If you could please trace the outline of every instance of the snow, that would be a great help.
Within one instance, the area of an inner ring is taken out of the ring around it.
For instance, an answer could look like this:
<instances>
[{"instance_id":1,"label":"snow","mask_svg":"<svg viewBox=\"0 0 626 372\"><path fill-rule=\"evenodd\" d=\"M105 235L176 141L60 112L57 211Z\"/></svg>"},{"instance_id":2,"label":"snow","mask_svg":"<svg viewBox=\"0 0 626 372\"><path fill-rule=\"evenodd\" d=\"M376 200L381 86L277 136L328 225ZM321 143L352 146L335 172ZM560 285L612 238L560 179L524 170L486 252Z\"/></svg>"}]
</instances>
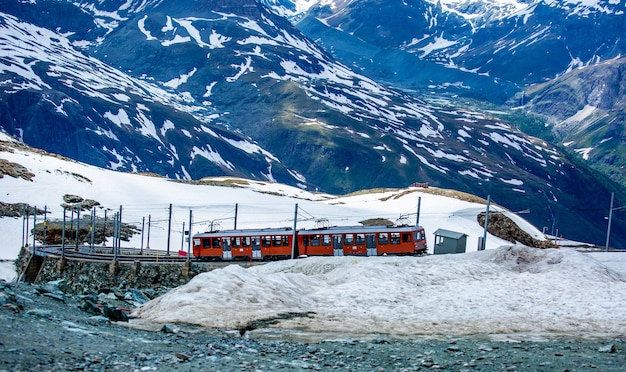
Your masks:
<instances>
[{"instance_id":1,"label":"snow","mask_svg":"<svg viewBox=\"0 0 626 372\"><path fill-rule=\"evenodd\" d=\"M232 265L196 276L186 285L177 288L137 309L135 324L174 322L192 323L212 328L233 329L256 319L263 319L286 312L307 313L311 316L284 320L272 326L288 332L308 332L315 335L323 334L437 336L481 334L510 339L575 336L580 337L623 335L626 330L626 320L618 316L626 304L626 253L581 253L569 248L541 250L515 245L488 234L486 251L476 251L477 243L484 231L476 221L476 215L485 210L485 205L437 195L430 189L413 188L376 190L342 196L314 193L281 184L221 177L210 178L211 185L176 182L163 178L116 172L12 147L10 151L0 151L0 159L25 166L34 176L31 181L6 175L0 179L1 201L10 203L25 202L48 210L52 219L62 219L62 195L70 194L96 200L111 213L123 208L124 222L141 225L142 218L150 216L152 221L150 248L163 251L167 246L167 219L169 203L173 210L171 248L175 252L181 242L183 222L187 228L192 210L192 234L203 231L212 221L230 229L237 204L239 228L292 227L294 210L298 204L298 228L313 228L316 218L327 218L331 225L353 225L365 219L378 217L398 221L403 214L415 222L418 202L421 206L419 222L424 227L431 254L435 229L442 228L468 234L467 254L414 257L313 257L269 263L248 268ZM16 276L11 265L24 241L32 241L32 236L22 237L23 218L0 218L0 231L4 242L0 250L0 277L10 281ZM514 213L503 211L535 238L543 238L542 233ZM141 237L138 233L128 242L122 242L123 247L141 247ZM0 133L0 141L12 140Z\"/></svg>"},{"instance_id":2,"label":"snow","mask_svg":"<svg viewBox=\"0 0 626 372\"><path fill-rule=\"evenodd\" d=\"M520 246L513 246L466 254L418 257L335 257L311 258L278 262L246 268L235 265L198 275L187 284L142 306L135 313L143 321L163 323L182 322L223 329L236 329L253 320L267 318L288 312L307 313L313 316L282 321L273 327L296 330L300 332L372 335L381 334L420 336L438 336L491 335L498 338L515 339L573 336L594 337L623 334L626 329L626 320L620 315L626 302L626 254L616 254L609 260L619 272L611 269L589 255L572 250L554 249L541 250Z\"/></svg>"}]
</instances>

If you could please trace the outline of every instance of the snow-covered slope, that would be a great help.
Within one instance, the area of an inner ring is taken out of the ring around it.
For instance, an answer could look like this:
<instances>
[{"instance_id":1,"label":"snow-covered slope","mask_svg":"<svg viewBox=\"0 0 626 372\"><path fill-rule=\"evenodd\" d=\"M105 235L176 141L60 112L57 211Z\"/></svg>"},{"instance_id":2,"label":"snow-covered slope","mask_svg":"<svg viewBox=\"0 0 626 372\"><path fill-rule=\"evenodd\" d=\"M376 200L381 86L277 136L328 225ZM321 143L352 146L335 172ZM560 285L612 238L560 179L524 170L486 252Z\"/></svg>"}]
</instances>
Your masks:
<instances>
[{"instance_id":1,"label":"snow-covered slope","mask_svg":"<svg viewBox=\"0 0 626 372\"><path fill-rule=\"evenodd\" d=\"M122 207L123 221L141 228L143 219L151 218L150 249L167 250L167 226L169 203L173 208L171 250L177 250L180 246L183 223L189 225L189 210L193 211L192 233L205 231L212 222L231 229L234 222L235 205L238 205L237 228L291 227L296 203L299 211L298 227L311 228L316 226L316 219L327 219L330 225L357 225L365 219L378 218L415 223L418 203L421 197L420 222L426 229L431 254L435 229L442 228L462 232L468 235L467 251L477 250L478 237L484 233L476 218L479 213L485 211L485 204L465 201L415 188L403 189L375 190L343 196L313 193L282 184L230 178L211 178L202 182L186 183L155 176L116 172L99 168L32 150L16 142L0 132L0 160L6 172L0 180L0 203L26 203L41 210L46 208L49 219L62 220L64 195L73 195L97 201L96 215L102 217L106 209L110 216ZM23 218L1 217L0 232L3 237L0 259L15 259L23 242L32 243L32 235L23 237ZM543 239L541 232L514 214L506 213L524 229L537 239ZM143 237L138 233L122 246L141 247ZM490 235L486 247L492 249L507 243ZM502 210L494 205L492 210ZM38 216L40 223L44 216Z\"/></svg>"},{"instance_id":2,"label":"snow-covered slope","mask_svg":"<svg viewBox=\"0 0 626 372\"><path fill-rule=\"evenodd\" d=\"M616 316L626 304L626 255L622 253L604 253L620 264L616 273L587 254L569 250L541 250L519 246L455 255L422 257L330 258L308 258L303 260L279 262L246 269L234 266L198 275L190 282L142 306L135 313L141 318L136 322L189 323L215 328L241 329L254 320L269 319L288 313L301 315L277 322L269 327L295 330L300 337L324 338L345 337L375 337L395 335L438 337L454 337L471 335L518 340L558 337L620 337L626 330L626 320Z\"/></svg>"}]
</instances>

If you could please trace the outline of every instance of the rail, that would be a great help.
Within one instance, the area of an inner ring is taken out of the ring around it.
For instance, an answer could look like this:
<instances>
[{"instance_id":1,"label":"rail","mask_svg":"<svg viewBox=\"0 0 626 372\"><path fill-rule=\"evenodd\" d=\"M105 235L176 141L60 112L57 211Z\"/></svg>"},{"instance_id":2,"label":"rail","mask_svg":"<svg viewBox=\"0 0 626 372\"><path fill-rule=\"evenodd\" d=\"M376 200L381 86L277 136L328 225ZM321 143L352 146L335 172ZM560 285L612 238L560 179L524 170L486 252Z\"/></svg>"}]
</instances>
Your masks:
<instances>
[{"instance_id":1,"label":"rail","mask_svg":"<svg viewBox=\"0 0 626 372\"><path fill-rule=\"evenodd\" d=\"M88 247L90 246L81 247L77 250L73 247L64 247L60 245L37 246L34 251L34 256L47 257L64 257L68 259L108 262L116 260L123 262L132 262L137 261L144 262L167 263L181 263L187 261L195 261L195 259L177 255L169 255L164 251L146 249L130 248L116 248L115 252L113 247Z\"/></svg>"}]
</instances>

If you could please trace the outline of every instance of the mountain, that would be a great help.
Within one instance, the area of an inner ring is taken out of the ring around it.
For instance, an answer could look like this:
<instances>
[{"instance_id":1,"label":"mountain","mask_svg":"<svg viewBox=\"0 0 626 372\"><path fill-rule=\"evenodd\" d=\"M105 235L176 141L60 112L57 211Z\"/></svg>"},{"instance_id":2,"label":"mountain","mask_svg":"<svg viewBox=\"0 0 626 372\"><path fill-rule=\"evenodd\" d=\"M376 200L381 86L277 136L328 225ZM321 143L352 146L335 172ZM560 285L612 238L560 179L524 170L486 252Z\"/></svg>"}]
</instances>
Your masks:
<instances>
[{"instance_id":1,"label":"mountain","mask_svg":"<svg viewBox=\"0 0 626 372\"><path fill-rule=\"evenodd\" d=\"M465 87L457 92L473 93L493 102L498 102L516 86L544 82L561 74L566 70L591 64L623 55L626 50L626 42L622 36L626 30L623 3L609 0L532 0L528 1L506 0L463 1L455 0L430 0L410 2L398 0L381 1L368 0L319 1L299 9L269 0L264 2L293 17L299 27L306 35L322 44L345 64L361 70L364 74L406 86L402 79L404 75L423 80L415 66L430 71L433 84L429 89L454 87L456 83ZM497 92L498 88L508 87L507 92ZM489 80L493 81L489 90L486 86ZM433 64L451 71L436 69Z\"/></svg>"},{"instance_id":2,"label":"mountain","mask_svg":"<svg viewBox=\"0 0 626 372\"><path fill-rule=\"evenodd\" d=\"M626 58L618 58L571 71L549 82L529 87L526 91L527 101L522 109L542 114L550 125L551 131L562 145L581 155L584 160L622 184L626 186L626 139L626 132L624 126L626 114Z\"/></svg>"},{"instance_id":3,"label":"mountain","mask_svg":"<svg viewBox=\"0 0 626 372\"><path fill-rule=\"evenodd\" d=\"M612 191L617 190L618 202L626 198L616 187L547 142L522 133L498 110L491 112L471 110L463 99L438 95L423 97L381 83L345 65L286 20L253 0L172 1L41 1L27 3L11 0L2 4L0 41L1 121L3 129L30 145L94 165L126 171L151 172L179 179L198 179L213 175L233 175L336 193L379 187L403 187L416 182L473 193L518 212L522 210L535 225L568 237L603 244L606 231L605 217ZM626 220L615 215L615 244L626 244ZM594 208L589 208L587 196L595 195Z\"/></svg>"},{"instance_id":4,"label":"mountain","mask_svg":"<svg viewBox=\"0 0 626 372\"><path fill-rule=\"evenodd\" d=\"M624 5L615 1L586 1L576 0L536 1L498 0L464 1L454 0L409 2L392 0L383 2L372 0L348 1L277 1L265 0L266 4L291 18L303 33L320 43L339 60L369 77L408 91L454 94L514 107L524 105L525 97L520 91L535 91L542 88L527 88L538 84L561 85L563 74L588 66L592 71L626 54ZM567 119L552 115L543 108L557 105L555 101L538 102L544 95L534 96L534 104L523 107L532 115L538 114L547 119L549 126L556 122L558 126L548 133L547 139L554 138L557 145L578 143L576 146L567 146L565 150L582 157L584 161L622 185L626 185L621 155L624 151L622 143L595 145L604 140L599 133L614 133L622 115L618 106L615 114L608 114L608 120L595 120L593 128L583 124L573 133L566 133L569 124L558 125L559 121ZM567 99L558 102L559 110L577 112L583 109L578 102ZM592 80L582 85L595 85L602 77L582 74L578 80L588 77ZM614 86L613 76L608 76L607 86ZM610 105L615 99L607 96L608 101L600 106ZM594 154L589 156L585 150L594 147ZM625 94L617 89L614 94Z\"/></svg>"}]
</instances>

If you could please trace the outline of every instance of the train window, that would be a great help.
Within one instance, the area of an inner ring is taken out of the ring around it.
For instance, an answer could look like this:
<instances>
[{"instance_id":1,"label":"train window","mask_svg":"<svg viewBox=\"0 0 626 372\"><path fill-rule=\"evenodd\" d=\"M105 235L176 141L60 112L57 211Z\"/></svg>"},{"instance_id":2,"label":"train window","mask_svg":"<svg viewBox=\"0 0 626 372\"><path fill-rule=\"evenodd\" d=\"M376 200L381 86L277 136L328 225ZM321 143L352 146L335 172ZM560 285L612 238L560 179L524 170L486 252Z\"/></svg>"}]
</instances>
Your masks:
<instances>
[{"instance_id":1,"label":"train window","mask_svg":"<svg viewBox=\"0 0 626 372\"><path fill-rule=\"evenodd\" d=\"M242 246L245 247L250 247L251 245L251 238L249 237L243 237L242 240Z\"/></svg>"},{"instance_id":2,"label":"train window","mask_svg":"<svg viewBox=\"0 0 626 372\"><path fill-rule=\"evenodd\" d=\"M388 233L379 233L378 240L378 244L388 244L389 240L389 238Z\"/></svg>"},{"instance_id":3,"label":"train window","mask_svg":"<svg viewBox=\"0 0 626 372\"><path fill-rule=\"evenodd\" d=\"M282 245L285 246L289 246L289 236L282 236Z\"/></svg>"},{"instance_id":4,"label":"train window","mask_svg":"<svg viewBox=\"0 0 626 372\"><path fill-rule=\"evenodd\" d=\"M400 234L398 233L391 233L390 236L391 236L390 239L391 244L400 244Z\"/></svg>"},{"instance_id":5,"label":"train window","mask_svg":"<svg viewBox=\"0 0 626 372\"><path fill-rule=\"evenodd\" d=\"M241 245L241 238L239 237L234 237L233 239L232 237L232 242L231 246L234 247L240 247Z\"/></svg>"},{"instance_id":6,"label":"train window","mask_svg":"<svg viewBox=\"0 0 626 372\"><path fill-rule=\"evenodd\" d=\"M356 234L356 243L357 245L364 244L365 240L365 235L363 234Z\"/></svg>"},{"instance_id":7,"label":"train window","mask_svg":"<svg viewBox=\"0 0 626 372\"><path fill-rule=\"evenodd\" d=\"M262 246L267 247L271 246L271 236L262 236L261 238Z\"/></svg>"},{"instance_id":8,"label":"train window","mask_svg":"<svg viewBox=\"0 0 626 372\"><path fill-rule=\"evenodd\" d=\"M320 246L320 237L319 235L315 235L310 237L310 245L313 246Z\"/></svg>"},{"instance_id":9,"label":"train window","mask_svg":"<svg viewBox=\"0 0 626 372\"><path fill-rule=\"evenodd\" d=\"M415 241L419 241L424 239L424 232L422 231L420 231L415 233Z\"/></svg>"},{"instance_id":10,"label":"train window","mask_svg":"<svg viewBox=\"0 0 626 372\"><path fill-rule=\"evenodd\" d=\"M204 238L201 240L202 244L202 248L208 248L212 247L210 245L211 242L209 238Z\"/></svg>"},{"instance_id":11,"label":"train window","mask_svg":"<svg viewBox=\"0 0 626 372\"><path fill-rule=\"evenodd\" d=\"M281 246L281 236L274 236L272 237L273 245L279 247L277 246Z\"/></svg>"},{"instance_id":12,"label":"train window","mask_svg":"<svg viewBox=\"0 0 626 372\"><path fill-rule=\"evenodd\" d=\"M346 245L353 244L354 242L354 238L353 234L345 234L344 237L344 242Z\"/></svg>"},{"instance_id":13,"label":"train window","mask_svg":"<svg viewBox=\"0 0 626 372\"><path fill-rule=\"evenodd\" d=\"M329 235L323 235L322 238L322 245L325 246L330 246L331 244L331 236Z\"/></svg>"},{"instance_id":14,"label":"train window","mask_svg":"<svg viewBox=\"0 0 626 372\"><path fill-rule=\"evenodd\" d=\"M402 236L402 241L405 242L410 242L411 240L411 234L409 233L403 233Z\"/></svg>"},{"instance_id":15,"label":"train window","mask_svg":"<svg viewBox=\"0 0 626 372\"><path fill-rule=\"evenodd\" d=\"M218 237L213 237L212 239L211 237L212 244L212 248L220 248L220 238Z\"/></svg>"}]
</instances>

